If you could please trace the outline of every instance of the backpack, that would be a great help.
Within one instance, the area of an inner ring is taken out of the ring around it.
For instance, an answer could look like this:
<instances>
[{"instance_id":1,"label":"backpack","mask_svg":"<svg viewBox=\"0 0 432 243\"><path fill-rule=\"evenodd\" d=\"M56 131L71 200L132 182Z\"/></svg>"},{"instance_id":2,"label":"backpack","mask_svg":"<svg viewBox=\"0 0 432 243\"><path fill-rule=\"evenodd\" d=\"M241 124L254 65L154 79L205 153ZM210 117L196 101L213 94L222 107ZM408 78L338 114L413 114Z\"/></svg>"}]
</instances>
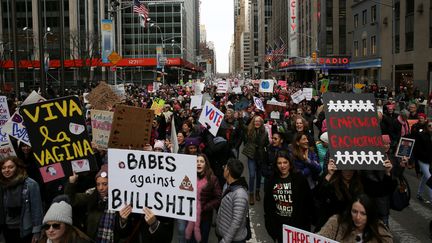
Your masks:
<instances>
[{"instance_id":1,"label":"backpack","mask_svg":"<svg viewBox=\"0 0 432 243\"><path fill-rule=\"evenodd\" d=\"M395 190L391 196L390 203L391 210L392 209L397 211L401 211L405 208L409 206L410 196L411 198L411 193L409 185L406 179L402 174L397 180L397 185Z\"/></svg>"}]
</instances>

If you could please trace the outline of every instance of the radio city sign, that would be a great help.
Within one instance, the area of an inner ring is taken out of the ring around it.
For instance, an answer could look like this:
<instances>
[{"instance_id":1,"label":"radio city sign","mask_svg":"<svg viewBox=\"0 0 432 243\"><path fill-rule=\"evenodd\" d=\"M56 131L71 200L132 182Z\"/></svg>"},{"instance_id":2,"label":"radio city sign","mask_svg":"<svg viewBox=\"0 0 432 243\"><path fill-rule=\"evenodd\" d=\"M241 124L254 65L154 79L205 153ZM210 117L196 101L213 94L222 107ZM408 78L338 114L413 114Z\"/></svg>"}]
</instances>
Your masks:
<instances>
[{"instance_id":1,"label":"radio city sign","mask_svg":"<svg viewBox=\"0 0 432 243\"><path fill-rule=\"evenodd\" d=\"M323 57L317 58L317 63L321 65L345 65L349 64L350 60L349 57L344 57L338 56L340 57Z\"/></svg>"}]
</instances>

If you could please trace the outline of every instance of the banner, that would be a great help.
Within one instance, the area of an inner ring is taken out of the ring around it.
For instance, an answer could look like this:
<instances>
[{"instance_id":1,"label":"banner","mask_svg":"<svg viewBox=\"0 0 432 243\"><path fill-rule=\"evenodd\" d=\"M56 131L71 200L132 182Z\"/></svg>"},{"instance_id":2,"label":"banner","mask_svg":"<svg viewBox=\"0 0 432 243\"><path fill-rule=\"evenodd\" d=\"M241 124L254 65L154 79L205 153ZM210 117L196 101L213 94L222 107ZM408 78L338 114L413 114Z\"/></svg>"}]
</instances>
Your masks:
<instances>
[{"instance_id":1,"label":"banner","mask_svg":"<svg viewBox=\"0 0 432 243\"><path fill-rule=\"evenodd\" d=\"M338 169L345 170L384 170L384 161L386 157L375 104L375 98L373 94L332 93L326 92L323 97L323 101L325 105L325 110L329 141L329 150L330 158L334 159Z\"/></svg>"},{"instance_id":2,"label":"banner","mask_svg":"<svg viewBox=\"0 0 432 243\"><path fill-rule=\"evenodd\" d=\"M163 47L161 46L156 46L156 57L157 65L156 63L157 69L162 69L162 67L166 64L163 61L163 56L164 58L163 51Z\"/></svg>"},{"instance_id":3,"label":"banner","mask_svg":"<svg viewBox=\"0 0 432 243\"><path fill-rule=\"evenodd\" d=\"M72 175L72 165L74 164L79 167L84 166L93 171L98 170L91 145L86 128L83 109L81 108L79 98L75 96L70 96L38 103L22 106L20 112L26 125L32 146L33 154L41 171L44 182L48 182L59 178L59 174ZM53 173L42 173L48 171ZM54 174L53 170L57 171Z\"/></svg>"},{"instance_id":4,"label":"banner","mask_svg":"<svg viewBox=\"0 0 432 243\"><path fill-rule=\"evenodd\" d=\"M97 110L91 110L90 112L91 116L92 134L92 142L96 144L99 150L100 149L107 149L108 147L109 138L111 130L114 112Z\"/></svg>"},{"instance_id":5,"label":"banner","mask_svg":"<svg viewBox=\"0 0 432 243\"><path fill-rule=\"evenodd\" d=\"M171 122L171 134L170 138L172 145L172 153L177 153L179 149L178 139L177 138L177 134L176 130L174 117L172 117Z\"/></svg>"},{"instance_id":6,"label":"banner","mask_svg":"<svg viewBox=\"0 0 432 243\"><path fill-rule=\"evenodd\" d=\"M10 115L7 101L7 97L5 96L0 96L0 126L4 125L9 119L10 117Z\"/></svg>"},{"instance_id":7,"label":"banner","mask_svg":"<svg viewBox=\"0 0 432 243\"><path fill-rule=\"evenodd\" d=\"M152 105L150 109L154 111L154 114L158 116L159 115L163 112L163 109L165 104L165 100L158 98L154 98L153 101Z\"/></svg>"},{"instance_id":8,"label":"banner","mask_svg":"<svg viewBox=\"0 0 432 243\"><path fill-rule=\"evenodd\" d=\"M313 88L303 88L302 92L306 100L309 101L312 99L313 93Z\"/></svg>"},{"instance_id":9,"label":"banner","mask_svg":"<svg viewBox=\"0 0 432 243\"><path fill-rule=\"evenodd\" d=\"M204 127L207 127L207 124L211 126L209 130L215 137L223 120L224 114L217 108L214 105L207 101L205 104L200 116L199 121Z\"/></svg>"},{"instance_id":10,"label":"banner","mask_svg":"<svg viewBox=\"0 0 432 243\"><path fill-rule=\"evenodd\" d=\"M330 81L329 79L323 79L321 80L320 93L326 93L328 90L329 85Z\"/></svg>"},{"instance_id":11,"label":"banner","mask_svg":"<svg viewBox=\"0 0 432 243\"><path fill-rule=\"evenodd\" d=\"M110 148L131 149L142 149L146 144L150 144L151 130L154 117L154 111L152 110L129 106L123 105L117 105L114 114L112 126L108 144Z\"/></svg>"},{"instance_id":12,"label":"banner","mask_svg":"<svg viewBox=\"0 0 432 243\"><path fill-rule=\"evenodd\" d=\"M112 20L108 19L102 19L101 21L101 25L102 45L102 62L105 63L110 63L109 59L108 61L108 56L110 56L113 51L113 24Z\"/></svg>"},{"instance_id":13,"label":"banner","mask_svg":"<svg viewBox=\"0 0 432 243\"><path fill-rule=\"evenodd\" d=\"M190 108L192 111L192 108L201 109L202 107L202 103L203 95L200 94L200 95L191 96L191 103Z\"/></svg>"},{"instance_id":14,"label":"banner","mask_svg":"<svg viewBox=\"0 0 432 243\"><path fill-rule=\"evenodd\" d=\"M265 111L264 105L261 99L257 97L254 96L253 99L254 99L254 103L256 107L257 108L262 111Z\"/></svg>"},{"instance_id":15,"label":"banner","mask_svg":"<svg viewBox=\"0 0 432 243\"><path fill-rule=\"evenodd\" d=\"M299 26L298 21L298 12L297 10L299 2L296 0L289 0L288 3L288 31L289 45L288 43L289 56L295 57L299 56L298 49L298 30Z\"/></svg>"},{"instance_id":16,"label":"banner","mask_svg":"<svg viewBox=\"0 0 432 243\"><path fill-rule=\"evenodd\" d=\"M87 95L87 99L91 105L92 109L103 110L108 110L118 103L122 103L120 97L116 95L116 93L112 90L110 86L104 82L100 82L98 86L97 86Z\"/></svg>"},{"instance_id":17,"label":"banner","mask_svg":"<svg viewBox=\"0 0 432 243\"><path fill-rule=\"evenodd\" d=\"M18 143L22 142L28 145L29 146L31 146L27 130L24 124L22 116L19 114L19 110L18 108L15 112L2 127L2 132L3 132L13 137L18 140ZM46 100L35 91L33 91L24 101L21 106L25 105L32 104L45 101Z\"/></svg>"},{"instance_id":18,"label":"banner","mask_svg":"<svg viewBox=\"0 0 432 243\"><path fill-rule=\"evenodd\" d=\"M270 79L268 80L260 80L259 88L259 92L266 93L273 93L274 85L274 80Z\"/></svg>"},{"instance_id":19,"label":"banner","mask_svg":"<svg viewBox=\"0 0 432 243\"><path fill-rule=\"evenodd\" d=\"M286 225L283 225L283 241L281 242L288 243L306 242L315 243L338 243L338 242L322 236L290 226Z\"/></svg>"},{"instance_id":20,"label":"banner","mask_svg":"<svg viewBox=\"0 0 432 243\"><path fill-rule=\"evenodd\" d=\"M108 188L108 204L110 210L120 211L127 204L131 204L133 213L143 214L143 208L146 207L152 210L156 215L173 218L191 221L196 221L197 187L196 156L168 153L151 152L128 150L112 149L108 149L108 162L110 176Z\"/></svg>"},{"instance_id":21,"label":"banner","mask_svg":"<svg viewBox=\"0 0 432 243\"><path fill-rule=\"evenodd\" d=\"M305 99L305 95L304 97L303 92L302 90L298 90L298 91L291 95L291 97L294 103L297 104L298 104Z\"/></svg>"}]
</instances>

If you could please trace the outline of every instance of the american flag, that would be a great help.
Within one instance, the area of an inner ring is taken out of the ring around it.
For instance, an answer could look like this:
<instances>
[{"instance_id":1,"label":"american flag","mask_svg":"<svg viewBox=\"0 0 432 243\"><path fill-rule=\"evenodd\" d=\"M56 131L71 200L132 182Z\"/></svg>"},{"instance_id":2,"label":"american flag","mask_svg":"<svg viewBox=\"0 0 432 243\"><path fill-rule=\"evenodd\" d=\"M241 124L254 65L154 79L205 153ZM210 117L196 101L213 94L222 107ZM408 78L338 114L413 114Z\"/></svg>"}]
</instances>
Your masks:
<instances>
[{"instance_id":1,"label":"american flag","mask_svg":"<svg viewBox=\"0 0 432 243\"><path fill-rule=\"evenodd\" d=\"M139 2L141 1L137 0L134 0L134 5L133 10L134 12L139 14L140 18L140 22L142 27L146 27L145 26L149 13L149 11L145 5Z\"/></svg>"}]
</instances>

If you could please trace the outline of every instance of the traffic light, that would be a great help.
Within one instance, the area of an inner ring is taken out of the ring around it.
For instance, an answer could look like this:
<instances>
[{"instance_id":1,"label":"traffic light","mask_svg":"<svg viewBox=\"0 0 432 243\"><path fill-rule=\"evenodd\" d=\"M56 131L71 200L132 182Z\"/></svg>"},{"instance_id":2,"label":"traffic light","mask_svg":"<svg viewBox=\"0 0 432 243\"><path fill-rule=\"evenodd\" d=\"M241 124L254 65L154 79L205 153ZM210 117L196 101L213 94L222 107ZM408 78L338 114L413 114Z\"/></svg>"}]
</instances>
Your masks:
<instances>
[{"instance_id":1,"label":"traffic light","mask_svg":"<svg viewBox=\"0 0 432 243\"><path fill-rule=\"evenodd\" d=\"M312 53L312 60L315 62L317 58L317 52L315 51L313 52Z\"/></svg>"}]
</instances>

